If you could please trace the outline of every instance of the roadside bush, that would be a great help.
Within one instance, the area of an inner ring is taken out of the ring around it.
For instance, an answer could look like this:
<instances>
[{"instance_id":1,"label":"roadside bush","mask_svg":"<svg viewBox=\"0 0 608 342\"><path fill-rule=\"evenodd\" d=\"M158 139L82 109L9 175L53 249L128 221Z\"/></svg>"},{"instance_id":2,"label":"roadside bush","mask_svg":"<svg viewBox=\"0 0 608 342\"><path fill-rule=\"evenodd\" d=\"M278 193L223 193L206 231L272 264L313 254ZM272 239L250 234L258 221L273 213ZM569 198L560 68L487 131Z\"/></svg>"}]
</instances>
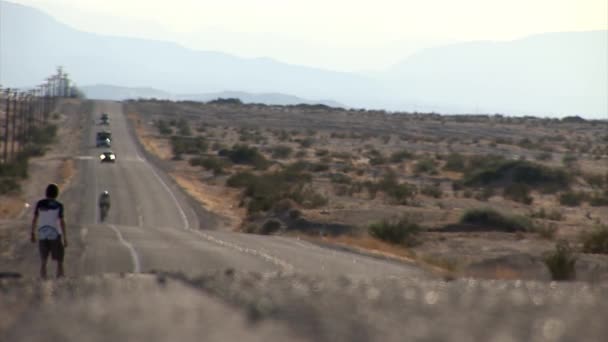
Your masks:
<instances>
[{"instance_id":1,"label":"roadside bush","mask_svg":"<svg viewBox=\"0 0 608 342\"><path fill-rule=\"evenodd\" d=\"M351 184L352 180L348 175L341 173L333 173L331 174L330 175L330 180L332 183L339 184Z\"/></svg>"},{"instance_id":2,"label":"roadside bush","mask_svg":"<svg viewBox=\"0 0 608 342\"><path fill-rule=\"evenodd\" d=\"M524 184L530 187L538 187L548 192L554 192L568 187L571 180L571 175L564 170L552 168L526 161L503 161L497 160L489 166L485 167L466 173L463 184L469 186L518 183Z\"/></svg>"},{"instance_id":3,"label":"roadside bush","mask_svg":"<svg viewBox=\"0 0 608 342\"><path fill-rule=\"evenodd\" d=\"M0 164L0 177L13 178L19 178L24 179L28 177L28 160L26 156L22 155L17 157L14 161L4 164L5 163Z\"/></svg>"},{"instance_id":4,"label":"roadside bush","mask_svg":"<svg viewBox=\"0 0 608 342\"><path fill-rule=\"evenodd\" d=\"M281 171L277 171L259 175L256 175L250 172L239 172L228 178L226 185L230 187L243 188L243 195L247 200L247 208L250 213L270 211L278 202L288 199L293 201L308 208L315 208L327 204L327 199L314 191L309 185L312 179L310 174L302 171L299 167L292 164Z\"/></svg>"},{"instance_id":5,"label":"roadside bush","mask_svg":"<svg viewBox=\"0 0 608 342\"><path fill-rule=\"evenodd\" d=\"M421 231L421 227L406 216L398 219L388 220L386 219L369 226L368 231L371 236L380 240L394 244L413 246L419 242L417 237Z\"/></svg>"},{"instance_id":6,"label":"roadside bush","mask_svg":"<svg viewBox=\"0 0 608 342\"><path fill-rule=\"evenodd\" d=\"M598 174L584 174L583 177L585 180L591 187L596 188L603 188L608 180L608 177L604 175Z\"/></svg>"},{"instance_id":7,"label":"roadside bush","mask_svg":"<svg viewBox=\"0 0 608 342\"><path fill-rule=\"evenodd\" d=\"M466 159L461 154L457 153L452 153L447 156L446 160L446 164L444 166L444 170L458 172L463 172L465 171L466 163Z\"/></svg>"},{"instance_id":8,"label":"roadside bush","mask_svg":"<svg viewBox=\"0 0 608 342\"><path fill-rule=\"evenodd\" d=\"M376 183L369 182L365 183L371 196L374 197L376 191L381 191L395 201L395 203L403 205L408 204L408 201L415 196L417 190L415 186L405 183L399 183L399 182L395 173L391 171L384 175L383 179Z\"/></svg>"},{"instance_id":9,"label":"roadside bush","mask_svg":"<svg viewBox=\"0 0 608 342\"><path fill-rule=\"evenodd\" d=\"M541 152L535 156L535 159L539 161L549 161L553 159L552 154L548 152Z\"/></svg>"},{"instance_id":10,"label":"roadside bush","mask_svg":"<svg viewBox=\"0 0 608 342\"><path fill-rule=\"evenodd\" d=\"M304 148L310 148L315 143L315 139L309 137L304 139L299 142L301 147Z\"/></svg>"},{"instance_id":11,"label":"roadside bush","mask_svg":"<svg viewBox=\"0 0 608 342\"><path fill-rule=\"evenodd\" d=\"M175 136L175 135L171 137L171 144L173 153L175 158L178 159L180 158L182 154L192 154L199 155L204 153L208 150L208 145L206 141L203 137L189 137Z\"/></svg>"},{"instance_id":12,"label":"roadside bush","mask_svg":"<svg viewBox=\"0 0 608 342\"><path fill-rule=\"evenodd\" d=\"M545 255L544 261L551 274L553 280L558 281L563 281L572 280L576 278L575 267L577 256L566 241L559 241L556 245L555 250Z\"/></svg>"},{"instance_id":13,"label":"roadside bush","mask_svg":"<svg viewBox=\"0 0 608 342\"><path fill-rule=\"evenodd\" d=\"M275 219L270 219L264 223L260 228L259 233L263 235L267 235L275 233L281 229L282 225L282 224L279 220Z\"/></svg>"},{"instance_id":14,"label":"roadside bush","mask_svg":"<svg viewBox=\"0 0 608 342\"><path fill-rule=\"evenodd\" d=\"M557 232L557 226L553 223L549 223L551 224L539 224L534 227L534 231L540 236L545 239L552 240L555 236Z\"/></svg>"},{"instance_id":15,"label":"roadside bush","mask_svg":"<svg viewBox=\"0 0 608 342\"><path fill-rule=\"evenodd\" d=\"M391 163L400 163L404 161L413 157L413 154L410 152L405 150L401 150L401 151L394 152L391 154L389 159Z\"/></svg>"},{"instance_id":16,"label":"roadside bush","mask_svg":"<svg viewBox=\"0 0 608 342\"><path fill-rule=\"evenodd\" d=\"M224 173L224 167L226 166L226 162L220 158L214 157L196 157L189 160L190 165L195 166L201 166L207 170L212 171L216 176Z\"/></svg>"},{"instance_id":17,"label":"roadside bush","mask_svg":"<svg viewBox=\"0 0 608 342\"><path fill-rule=\"evenodd\" d=\"M593 194L589 200L590 205L593 206L608 206L608 190L607 190L602 193L597 192Z\"/></svg>"},{"instance_id":18,"label":"roadside bush","mask_svg":"<svg viewBox=\"0 0 608 342\"><path fill-rule=\"evenodd\" d=\"M561 212L561 211L554 209L550 211L546 211L545 208L541 208L538 212L531 213L531 217L534 218L541 219L545 219L553 221L559 221L563 220L563 216Z\"/></svg>"},{"instance_id":19,"label":"roadside bush","mask_svg":"<svg viewBox=\"0 0 608 342\"><path fill-rule=\"evenodd\" d=\"M571 166L578 161L578 158L574 155L566 154L562 159L562 163L567 166Z\"/></svg>"},{"instance_id":20,"label":"roadside bush","mask_svg":"<svg viewBox=\"0 0 608 342\"><path fill-rule=\"evenodd\" d=\"M503 192L503 196L508 199L521 203L528 205L532 204L533 199L530 195L531 190L529 186L525 184L521 183L515 183L511 184L504 188Z\"/></svg>"},{"instance_id":21,"label":"roadside bush","mask_svg":"<svg viewBox=\"0 0 608 342\"><path fill-rule=\"evenodd\" d=\"M15 193L19 192L21 189L19 183L13 178L0 178L0 195Z\"/></svg>"},{"instance_id":22,"label":"roadside bush","mask_svg":"<svg viewBox=\"0 0 608 342\"><path fill-rule=\"evenodd\" d=\"M47 145L53 143L56 137L57 130L57 126L53 124L48 124L41 127L32 127L31 132L32 141L30 142L34 145Z\"/></svg>"},{"instance_id":23,"label":"roadside bush","mask_svg":"<svg viewBox=\"0 0 608 342\"><path fill-rule=\"evenodd\" d=\"M592 232L583 233L581 238L583 245L582 251L585 253L602 254L608 254L608 226L603 225L596 228Z\"/></svg>"},{"instance_id":24,"label":"roadside bush","mask_svg":"<svg viewBox=\"0 0 608 342\"><path fill-rule=\"evenodd\" d=\"M170 135L174 132L173 131L169 124L164 120L158 120L156 123L157 129L158 127L159 134L164 135Z\"/></svg>"},{"instance_id":25,"label":"roadside bush","mask_svg":"<svg viewBox=\"0 0 608 342\"><path fill-rule=\"evenodd\" d=\"M190 126L187 120L183 118L181 118L177 123L178 135L183 136L191 136L192 134Z\"/></svg>"},{"instance_id":26,"label":"roadside bush","mask_svg":"<svg viewBox=\"0 0 608 342\"><path fill-rule=\"evenodd\" d=\"M414 172L417 174L427 173L430 174L437 174L437 163L433 160L429 158L425 158L420 160L415 164L414 168Z\"/></svg>"},{"instance_id":27,"label":"roadside bush","mask_svg":"<svg viewBox=\"0 0 608 342\"><path fill-rule=\"evenodd\" d=\"M220 155L224 155L231 161L236 164L240 164L249 165L253 166L258 169L264 169L268 166L269 162L267 160L256 148L245 145L240 145L236 144L231 150L225 151L221 151Z\"/></svg>"},{"instance_id":28,"label":"roadside bush","mask_svg":"<svg viewBox=\"0 0 608 342\"><path fill-rule=\"evenodd\" d=\"M461 223L492 227L508 232L523 232L532 230L533 226L531 221L526 217L514 215L510 216L501 213L491 208L485 208L481 209L473 209L466 211L460 220Z\"/></svg>"},{"instance_id":29,"label":"roadside bush","mask_svg":"<svg viewBox=\"0 0 608 342\"><path fill-rule=\"evenodd\" d=\"M420 192L425 195L428 196L435 198L441 198L443 194L443 192L438 184L432 184L434 185L429 185L423 186Z\"/></svg>"},{"instance_id":30,"label":"roadside bush","mask_svg":"<svg viewBox=\"0 0 608 342\"><path fill-rule=\"evenodd\" d=\"M570 192L565 192L561 194L560 193L559 200L560 204L563 205L571 207L575 207L580 206L580 205L583 201L585 197L585 193L578 192L568 191Z\"/></svg>"},{"instance_id":31,"label":"roadside bush","mask_svg":"<svg viewBox=\"0 0 608 342\"><path fill-rule=\"evenodd\" d=\"M293 151L291 147L283 145L279 145L272 148L272 158L277 159L285 159L290 157Z\"/></svg>"}]
</instances>

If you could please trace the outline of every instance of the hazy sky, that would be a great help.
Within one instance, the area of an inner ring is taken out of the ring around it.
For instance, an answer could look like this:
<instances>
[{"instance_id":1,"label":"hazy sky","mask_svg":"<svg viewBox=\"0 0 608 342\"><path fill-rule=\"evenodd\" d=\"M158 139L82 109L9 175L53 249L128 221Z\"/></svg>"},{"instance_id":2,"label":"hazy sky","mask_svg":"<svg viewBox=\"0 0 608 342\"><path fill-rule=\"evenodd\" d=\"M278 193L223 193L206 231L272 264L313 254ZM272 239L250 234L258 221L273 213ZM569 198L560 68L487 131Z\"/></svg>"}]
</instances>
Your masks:
<instances>
[{"instance_id":1,"label":"hazy sky","mask_svg":"<svg viewBox=\"0 0 608 342\"><path fill-rule=\"evenodd\" d=\"M308 0L104 0L8 0L42 9L63 22L82 30L108 34L167 40L174 41L193 48L208 50L217 50L242 56L253 57L267 56L287 62L347 71L378 70L404 59L407 55L421 48L449 42L477 40L510 40L536 33L608 29L608 0Z\"/></svg>"}]
</instances>

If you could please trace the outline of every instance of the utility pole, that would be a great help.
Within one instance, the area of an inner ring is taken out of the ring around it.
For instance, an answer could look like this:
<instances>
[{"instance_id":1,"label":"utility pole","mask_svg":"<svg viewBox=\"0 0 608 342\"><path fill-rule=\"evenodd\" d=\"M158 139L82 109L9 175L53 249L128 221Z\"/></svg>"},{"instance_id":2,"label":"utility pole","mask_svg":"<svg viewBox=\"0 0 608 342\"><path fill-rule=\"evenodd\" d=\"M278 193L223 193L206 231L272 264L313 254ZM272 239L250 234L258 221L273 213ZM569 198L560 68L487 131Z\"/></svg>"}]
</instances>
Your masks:
<instances>
[{"instance_id":1,"label":"utility pole","mask_svg":"<svg viewBox=\"0 0 608 342\"><path fill-rule=\"evenodd\" d=\"M15 146L17 135L16 137L17 130L16 125L18 110L19 112L18 105L18 93L16 90L13 95L13 107L12 122L11 143L11 159L14 160L15 158Z\"/></svg>"},{"instance_id":2,"label":"utility pole","mask_svg":"<svg viewBox=\"0 0 608 342\"><path fill-rule=\"evenodd\" d=\"M3 147L3 159L4 163L8 163L8 135L9 131L10 105L10 88L7 88L5 92L6 96L5 97L6 101L4 126Z\"/></svg>"}]
</instances>

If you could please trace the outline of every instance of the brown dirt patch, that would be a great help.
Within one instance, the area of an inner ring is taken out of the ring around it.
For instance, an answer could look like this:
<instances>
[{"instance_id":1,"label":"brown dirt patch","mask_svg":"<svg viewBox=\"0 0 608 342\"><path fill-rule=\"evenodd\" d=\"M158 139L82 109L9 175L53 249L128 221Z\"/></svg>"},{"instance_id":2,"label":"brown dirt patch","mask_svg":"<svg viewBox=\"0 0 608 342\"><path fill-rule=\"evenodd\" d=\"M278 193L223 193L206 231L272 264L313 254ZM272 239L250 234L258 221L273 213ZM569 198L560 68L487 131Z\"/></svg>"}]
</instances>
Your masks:
<instances>
[{"instance_id":1,"label":"brown dirt patch","mask_svg":"<svg viewBox=\"0 0 608 342\"><path fill-rule=\"evenodd\" d=\"M0 219L4 219L15 218L23 211L25 202L21 196L0 196L0 203L2 203L0 207Z\"/></svg>"},{"instance_id":2,"label":"brown dirt patch","mask_svg":"<svg viewBox=\"0 0 608 342\"><path fill-rule=\"evenodd\" d=\"M172 158L171 148L168 141L165 139L161 139L147 129L143 122L141 117L136 113L131 112L127 114L127 117L132 123L138 138L146 150L151 153L164 160L168 160Z\"/></svg>"},{"instance_id":3,"label":"brown dirt patch","mask_svg":"<svg viewBox=\"0 0 608 342\"><path fill-rule=\"evenodd\" d=\"M174 172L169 174L175 179L179 186L183 188L186 192L200 203L204 208L225 218L226 220L226 226L220 228L235 230L240 226L246 214L245 208L238 208L239 198L239 191L221 186L206 184L199 180L197 176L181 173Z\"/></svg>"}]
</instances>

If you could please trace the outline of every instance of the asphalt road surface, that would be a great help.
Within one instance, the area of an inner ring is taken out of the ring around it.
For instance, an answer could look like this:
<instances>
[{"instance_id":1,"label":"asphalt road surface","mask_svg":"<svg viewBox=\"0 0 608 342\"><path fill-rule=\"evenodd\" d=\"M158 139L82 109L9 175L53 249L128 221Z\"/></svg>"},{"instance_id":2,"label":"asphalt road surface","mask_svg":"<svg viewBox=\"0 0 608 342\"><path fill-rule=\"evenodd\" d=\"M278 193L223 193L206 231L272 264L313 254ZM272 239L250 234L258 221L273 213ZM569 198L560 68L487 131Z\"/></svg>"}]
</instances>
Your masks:
<instances>
[{"instance_id":1,"label":"asphalt road surface","mask_svg":"<svg viewBox=\"0 0 608 342\"><path fill-rule=\"evenodd\" d=\"M521 282L460 280L447 283L412 265L322 247L292 238L242 234L212 230L204 216L197 215L185 197L166 175L145 160L127 126L120 103L96 101L78 161L78 173L70 189L61 197L68 210L70 241L67 256L67 278L57 281L40 281L34 278L0 280L0 341L385 341L599 341L608 335L605 318L608 313L608 286L604 284ZM99 155L103 150L94 147L94 134L101 127L92 124L102 111L110 114L113 139L112 151L118 156L115 164L100 164ZM112 206L106 220L100 223L96 197L104 190L111 192Z\"/></svg>"},{"instance_id":2,"label":"asphalt road surface","mask_svg":"<svg viewBox=\"0 0 608 342\"><path fill-rule=\"evenodd\" d=\"M194 274L220 269L232 268L239 271L289 271L313 274L363 276L428 277L425 273L413 266L320 247L297 239L270 236L262 236L216 231L205 222L201 225L196 214L182 194L164 174L145 160L129 129L120 103L110 102L97 102L91 119L98 118L103 111L110 115L110 129L113 136L111 150L118 156L115 163L101 163L98 156L107 149L94 147L95 133L104 126L92 126L86 137L87 152L79 158L79 179L73 187L80 188L63 201L77 201L80 216L71 235L78 235L83 245L74 249L68 260L68 269L76 274L83 275L117 272L179 271ZM101 223L96 199L103 190L110 191L112 204L107 218ZM201 230L200 226L211 228Z\"/></svg>"}]
</instances>

